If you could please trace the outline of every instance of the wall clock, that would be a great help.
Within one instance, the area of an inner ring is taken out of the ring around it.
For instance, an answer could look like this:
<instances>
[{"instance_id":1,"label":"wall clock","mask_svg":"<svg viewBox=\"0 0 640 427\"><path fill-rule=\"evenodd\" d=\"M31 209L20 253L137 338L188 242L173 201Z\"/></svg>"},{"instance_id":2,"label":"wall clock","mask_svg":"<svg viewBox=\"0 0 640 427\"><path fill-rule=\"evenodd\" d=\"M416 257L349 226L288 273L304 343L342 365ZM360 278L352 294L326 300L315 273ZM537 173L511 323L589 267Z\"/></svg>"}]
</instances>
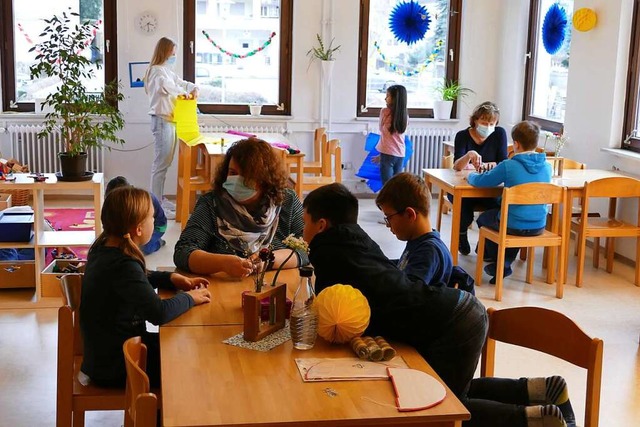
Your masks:
<instances>
[{"instance_id":1,"label":"wall clock","mask_svg":"<svg viewBox=\"0 0 640 427\"><path fill-rule=\"evenodd\" d=\"M157 30L158 26L158 18L154 13L150 12L144 12L137 16L136 21L136 28L142 32L146 34L153 34Z\"/></svg>"}]
</instances>

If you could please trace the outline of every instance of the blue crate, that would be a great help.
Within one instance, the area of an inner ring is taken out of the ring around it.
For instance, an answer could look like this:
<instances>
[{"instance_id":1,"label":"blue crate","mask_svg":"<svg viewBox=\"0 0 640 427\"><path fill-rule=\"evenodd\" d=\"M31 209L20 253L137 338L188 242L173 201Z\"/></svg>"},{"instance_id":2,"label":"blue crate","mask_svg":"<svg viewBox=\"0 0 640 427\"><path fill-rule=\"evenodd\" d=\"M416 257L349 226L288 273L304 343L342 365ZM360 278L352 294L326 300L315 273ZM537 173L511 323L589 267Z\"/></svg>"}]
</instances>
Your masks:
<instances>
[{"instance_id":1,"label":"blue crate","mask_svg":"<svg viewBox=\"0 0 640 427\"><path fill-rule=\"evenodd\" d=\"M30 213L12 213L0 212L0 242L29 242L33 236L34 215Z\"/></svg>"}]
</instances>

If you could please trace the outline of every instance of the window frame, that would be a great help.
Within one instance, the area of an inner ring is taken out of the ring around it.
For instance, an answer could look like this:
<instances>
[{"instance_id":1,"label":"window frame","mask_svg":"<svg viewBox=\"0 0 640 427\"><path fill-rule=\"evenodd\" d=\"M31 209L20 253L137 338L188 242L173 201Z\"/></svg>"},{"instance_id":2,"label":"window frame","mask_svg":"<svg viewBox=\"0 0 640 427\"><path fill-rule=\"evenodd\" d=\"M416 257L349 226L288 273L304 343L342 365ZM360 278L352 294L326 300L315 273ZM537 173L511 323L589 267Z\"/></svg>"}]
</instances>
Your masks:
<instances>
[{"instance_id":1,"label":"window frame","mask_svg":"<svg viewBox=\"0 0 640 427\"><path fill-rule=\"evenodd\" d=\"M369 24L370 0L360 0L359 46L356 117L379 117L381 108L377 107L367 107L367 111L362 111L362 106L366 107L367 78L369 35ZM462 0L449 0L449 21L445 57L446 59L446 66L445 79L458 81L459 71L459 58L461 31ZM433 108L408 108L408 115L413 118L434 118ZM457 117L458 113L458 101L453 102L452 117ZM449 55L453 48L453 58Z\"/></svg>"},{"instance_id":2,"label":"window frame","mask_svg":"<svg viewBox=\"0 0 640 427\"><path fill-rule=\"evenodd\" d=\"M15 101L16 95L15 72L15 40L13 16L13 0L3 0L0 6L0 46L4 47L0 51L0 69L2 92L2 112L35 112L35 102L17 102L17 108L10 108L11 101ZM104 41L109 43L109 49L104 49L104 61L102 65L105 75L105 84L118 78L117 24L117 0L103 0L104 28Z\"/></svg>"},{"instance_id":3,"label":"window frame","mask_svg":"<svg viewBox=\"0 0 640 427\"><path fill-rule=\"evenodd\" d=\"M564 127L564 123L532 115L533 103L533 93L538 43L537 43L539 35L538 28L540 22L541 0L531 0L529 14L529 23L527 45L527 51L525 55L526 61L524 81L524 91L522 113L523 120L528 120L538 123L543 130L562 133Z\"/></svg>"},{"instance_id":4,"label":"window frame","mask_svg":"<svg viewBox=\"0 0 640 427\"><path fill-rule=\"evenodd\" d=\"M292 99L292 50L293 26L293 0L281 0L280 9L280 40L279 105L263 105L261 115L280 116L290 116L292 109L291 103ZM196 26L195 22L196 10L196 0L184 0L183 51L183 75L185 80L195 82L195 71L196 61L195 48ZM248 106L241 104L198 104L199 111L206 114L219 114L242 115L248 114Z\"/></svg>"},{"instance_id":5,"label":"window frame","mask_svg":"<svg viewBox=\"0 0 640 427\"><path fill-rule=\"evenodd\" d=\"M632 16L632 22L628 68L627 77L627 86L626 93L629 94L625 99L624 112L624 119L621 140L622 141L621 148L636 152L640 152L640 135L631 138L633 130L640 130L635 128L640 115L640 56L638 52L640 48L640 24L638 20L640 16L640 0L635 0Z\"/></svg>"}]
</instances>

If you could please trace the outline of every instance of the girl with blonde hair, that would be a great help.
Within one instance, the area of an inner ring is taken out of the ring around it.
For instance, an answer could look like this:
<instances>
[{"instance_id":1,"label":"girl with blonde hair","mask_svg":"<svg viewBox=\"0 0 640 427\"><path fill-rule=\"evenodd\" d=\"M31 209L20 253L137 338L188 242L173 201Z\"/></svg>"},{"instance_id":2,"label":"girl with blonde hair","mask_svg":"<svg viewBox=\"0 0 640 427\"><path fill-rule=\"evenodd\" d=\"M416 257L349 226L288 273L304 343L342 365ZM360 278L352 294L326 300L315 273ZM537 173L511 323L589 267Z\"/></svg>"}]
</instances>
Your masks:
<instances>
[{"instance_id":1,"label":"girl with blonde hair","mask_svg":"<svg viewBox=\"0 0 640 427\"><path fill-rule=\"evenodd\" d=\"M177 144L175 123L173 121L173 111L177 97L197 98L198 90L196 85L181 79L173 70L176 59L176 44L171 38L163 37L157 43L151 61L144 78L145 91L149 96L150 101L151 129L154 137L155 147L155 155L152 167L151 191L162 203L163 208L168 219L175 219L175 205L163 197L166 174L172 162Z\"/></svg>"},{"instance_id":2,"label":"girl with blonde hair","mask_svg":"<svg viewBox=\"0 0 640 427\"><path fill-rule=\"evenodd\" d=\"M84 356L81 370L92 382L105 387L124 387L126 376L122 346L127 339L136 336L141 336L148 349L147 373L152 386L159 387L160 372L158 334L147 332L145 322L161 325L172 320L196 305L210 302L207 279L202 278L189 278L176 273L147 271L144 256L139 248L150 240L154 228L153 207L150 195L147 191L127 186L115 189L107 194L101 214L101 219L104 230L91 246L83 280L80 310L80 326L83 334ZM161 299L153 288L163 288L183 291L171 298Z\"/></svg>"}]
</instances>

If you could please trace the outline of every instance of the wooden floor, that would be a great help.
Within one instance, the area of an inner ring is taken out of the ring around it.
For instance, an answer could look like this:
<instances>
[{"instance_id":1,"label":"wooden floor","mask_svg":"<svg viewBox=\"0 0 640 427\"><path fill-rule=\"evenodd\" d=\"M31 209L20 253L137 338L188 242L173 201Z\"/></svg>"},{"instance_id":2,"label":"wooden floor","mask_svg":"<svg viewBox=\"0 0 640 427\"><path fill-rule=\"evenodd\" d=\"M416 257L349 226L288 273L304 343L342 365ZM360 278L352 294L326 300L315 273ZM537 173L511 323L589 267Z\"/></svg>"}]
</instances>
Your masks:
<instances>
[{"instance_id":1,"label":"wooden floor","mask_svg":"<svg viewBox=\"0 0 640 427\"><path fill-rule=\"evenodd\" d=\"M603 270L592 270L589 258L586 264L584 286L580 289L573 286L575 262L572 258L564 299L559 300L554 297L554 287L543 282L540 266L535 267L535 283L528 285L524 282L525 266L518 260L514 265L514 275L505 280L503 302L493 301L494 287L487 284L476 290L485 306L501 308L523 305L542 306L563 312L576 321L588 334L604 339L604 364L600 427L630 427L640 425L640 348L638 340L640 332L640 288L633 286L633 269L619 262L615 263L613 274L609 275ZM11 310L0 308L0 427L55 426L55 375L57 335L56 310L52 308ZM502 346L498 348L497 374L508 377L563 375L568 381L570 395L580 426L583 420L585 379L584 371L542 354ZM372 199L365 199L361 201L360 223L381 246L389 257L398 258L404 246L379 222L382 218ZM147 257L150 268L172 265L172 249L179 233L179 225L170 220L166 239L168 244L157 253ZM122 412L87 413L87 427L116 427L122 425ZM474 272L476 257L472 255L460 257L461 266L470 272ZM444 217L443 238L448 243L450 215ZM473 249L477 238L477 232L471 229L469 238ZM0 291L0 303L7 296Z\"/></svg>"}]
</instances>

